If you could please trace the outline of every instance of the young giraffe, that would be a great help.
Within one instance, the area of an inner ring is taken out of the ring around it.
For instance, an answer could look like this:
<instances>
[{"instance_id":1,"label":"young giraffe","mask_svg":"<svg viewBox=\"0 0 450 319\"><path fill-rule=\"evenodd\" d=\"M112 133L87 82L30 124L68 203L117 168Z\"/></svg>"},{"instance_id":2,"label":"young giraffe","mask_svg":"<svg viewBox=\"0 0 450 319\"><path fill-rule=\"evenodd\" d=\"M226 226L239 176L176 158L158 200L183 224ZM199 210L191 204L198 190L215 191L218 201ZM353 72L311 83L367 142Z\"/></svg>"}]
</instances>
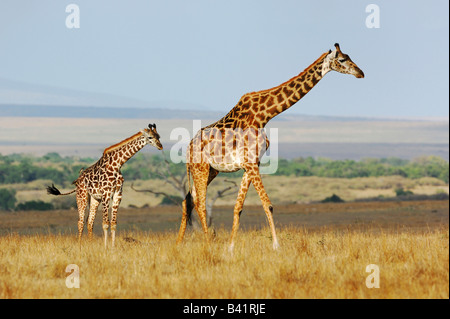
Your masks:
<instances>
[{"instance_id":1,"label":"young giraffe","mask_svg":"<svg viewBox=\"0 0 450 319\"><path fill-rule=\"evenodd\" d=\"M122 193L123 178L120 169L130 158L147 144L149 144L161 150L163 147L159 140L160 136L157 132L155 124L149 124L149 128L144 129L132 136L120 142L105 149L101 158L94 164L88 168L81 171L79 177L72 183L76 185L76 189L67 193L61 193L54 185L47 187L47 193L54 195L67 195L76 191L77 206L79 215L78 224L78 237L81 248L81 239L85 218L85 212L90 195L90 210L88 220L88 236L92 239L93 226L98 206L102 202L103 218L104 242L106 248L108 235L107 230L109 226L108 212L111 199L113 200L111 212L111 227L112 247L114 247L115 237L117 211L121 201Z\"/></svg>"},{"instance_id":2,"label":"young giraffe","mask_svg":"<svg viewBox=\"0 0 450 319\"><path fill-rule=\"evenodd\" d=\"M347 54L342 53L339 44L335 43L335 50L324 53L313 63L297 76L271 89L250 93L243 95L236 106L224 117L218 121L201 129L190 143L187 152L187 168L188 180L192 172L193 185L183 202L183 213L177 243L181 242L184 236L186 224L190 217L194 205L199 215L203 230L208 241L205 204L207 185L221 172L233 172L241 169L245 170L234 209L234 216L229 249L233 249L235 236L239 226L239 221L247 191L252 182L261 200L271 230L274 250L279 247L273 220L273 207L264 189L259 170L260 159L270 144L264 132L264 127L272 118L288 109L297 102L306 94L331 70L353 75L357 78L363 78L364 74Z\"/></svg>"}]
</instances>

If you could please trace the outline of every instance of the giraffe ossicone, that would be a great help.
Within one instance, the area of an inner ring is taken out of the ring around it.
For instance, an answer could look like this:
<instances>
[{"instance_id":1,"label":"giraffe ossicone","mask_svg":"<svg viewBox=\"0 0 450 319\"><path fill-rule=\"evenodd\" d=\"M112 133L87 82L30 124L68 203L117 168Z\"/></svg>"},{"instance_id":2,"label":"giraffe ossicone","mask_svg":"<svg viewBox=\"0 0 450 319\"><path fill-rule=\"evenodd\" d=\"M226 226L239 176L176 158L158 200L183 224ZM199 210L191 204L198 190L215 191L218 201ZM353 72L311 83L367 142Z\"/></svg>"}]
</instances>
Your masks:
<instances>
[{"instance_id":1,"label":"giraffe ossicone","mask_svg":"<svg viewBox=\"0 0 450 319\"><path fill-rule=\"evenodd\" d=\"M273 219L273 207L265 190L261 178L259 168L260 161L269 146L269 141L263 129L270 120L296 103L304 96L330 71L353 75L357 78L364 78L364 73L348 56L341 51L340 46L336 42L335 49L321 54L319 58L298 75L279 85L270 89L244 94L235 106L223 118L212 124L202 128L191 141L186 152L186 166L189 184L189 191L183 203L183 210L181 223L176 243L180 243L183 239L187 223L194 207L198 213L206 239L209 240L206 218L206 192L208 184L221 172L233 172L243 168L244 172L234 210L234 217L230 240L230 251L234 246L234 239L239 226L239 220L249 185L253 184L261 200L271 231L274 250L279 247ZM190 179L191 174L193 183L191 187Z\"/></svg>"},{"instance_id":2,"label":"giraffe ossicone","mask_svg":"<svg viewBox=\"0 0 450 319\"><path fill-rule=\"evenodd\" d=\"M85 211L90 197L90 206L88 218L88 235L92 239L93 231L93 226L98 206L102 203L103 221L102 226L104 233L104 244L107 245L108 231L110 225L111 229L112 246L114 247L117 221L117 213L122 197L123 178L120 169L130 158L147 144L155 147L161 151L163 148L155 124L153 124L128 138L105 149L101 158L94 164L86 169L80 171L79 177L73 183L77 188L67 193L61 193L54 185L47 187L48 194L55 195L67 195L76 192L76 197L79 216L78 223L78 237L81 249L81 238L84 226L85 218ZM111 219L109 223L109 206L112 198Z\"/></svg>"}]
</instances>

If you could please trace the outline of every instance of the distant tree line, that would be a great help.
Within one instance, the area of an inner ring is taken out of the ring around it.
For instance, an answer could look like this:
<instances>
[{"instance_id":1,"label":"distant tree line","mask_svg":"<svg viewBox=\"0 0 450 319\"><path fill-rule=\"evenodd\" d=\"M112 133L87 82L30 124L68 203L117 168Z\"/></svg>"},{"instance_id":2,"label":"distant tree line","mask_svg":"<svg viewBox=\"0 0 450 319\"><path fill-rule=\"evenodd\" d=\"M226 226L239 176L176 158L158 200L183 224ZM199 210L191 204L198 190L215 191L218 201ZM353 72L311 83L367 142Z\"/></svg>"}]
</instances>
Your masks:
<instances>
[{"instance_id":1,"label":"distant tree line","mask_svg":"<svg viewBox=\"0 0 450 319\"><path fill-rule=\"evenodd\" d=\"M333 160L322 158L299 158L291 160L278 159L278 168L275 175L292 176L312 176L342 178L372 177L399 175L408 178L435 177L447 183L449 182L449 162L437 156L424 156L410 160L395 158L378 159L370 158L358 161L352 160ZM56 153L50 153L41 157L35 157L27 155L16 154L4 156L0 154L0 184L28 183L40 179L51 180L54 184L68 185L78 177L81 168L86 168L95 163L96 159L89 158L63 157ZM122 170L125 180L131 181L136 180L161 179L162 177L160 168L164 160L162 156L142 153L138 153L123 166ZM185 174L185 164L181 163L177 164L170 162L170 171L175 175ZM227 176L240 176L243 172L237 172Z\"/></svg>"},{"instance_id":2,"label":"distant tree line","mask_svg":"<svg viewBox=\"0 0 450 319\"><path fill-rule=\"evenodd\" d=\"M0 210L5 210L9 211L18 210L50 210L54 209L53 204L44 202L39 200L35 200L29 201L22 203L16 204L17 200L15 196L16 193L14 189L0 189Z\"/></svg>"},{"instance_id":3,"label":"distant tree line","mask_svg":"<svg viewBox=\"0 0 450 319\"><path fill-rule=\"evenodd\" d=\"M434 156L423 156L411 160L407 160L396 158L387 158L379 159L369 158L358 161L352 160L332 160L323 158L315 159L311 157L290 160L280 159L278 163L278 169L275 175L302 176L312 176L342 178L371 177L390 176L396 175L414 179L425 177L434 177L439 179L448 184L449 180L449 163L440 157Z\"/></svg>"},{"instance_id":4,"label":"distant tree line","mask_svg":"<svg viewBox=\"0 0 450 319\"><path fill-rule=\"evenodd\" d=\"M25 183L40 179L45 179L54 181L60 183L75 180L78 176L79 172L82 167L88 167L93 160L88 158L80 159L76 159L72 157L62 157L55 153L50 153L41 157L35 157L27 155L16 154L5 156L0 155L0 184L6 184Z\"/></svg>"}]
</instances>

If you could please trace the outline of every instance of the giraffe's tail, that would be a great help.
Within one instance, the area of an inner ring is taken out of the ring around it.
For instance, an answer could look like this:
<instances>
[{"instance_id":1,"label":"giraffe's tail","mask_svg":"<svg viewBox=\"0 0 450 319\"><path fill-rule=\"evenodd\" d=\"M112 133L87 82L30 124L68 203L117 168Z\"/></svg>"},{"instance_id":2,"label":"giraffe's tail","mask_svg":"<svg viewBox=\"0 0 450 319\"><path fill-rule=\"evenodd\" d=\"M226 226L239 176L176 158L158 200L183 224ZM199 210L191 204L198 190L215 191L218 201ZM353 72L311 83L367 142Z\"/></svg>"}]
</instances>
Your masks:
<instances>
[{"instance_id":1,"label":"giraffe's tail","mask_svg":"<svg viewBox=\"0 0 450 319\"><path fill-rule=\"evenodd\" d=\"M182 208L186 210L187 223L188 221L189 225L192 225L191 215L193 207L193 200L191 190L190 170L190 166L189 163L186 163L187 178L188 184L188 191L185 198L184 203L184 208Z\"/></svg>"},{"instance_id":2,"label":"giraffe's tail","mask_svg":"<svg viewBox=\"0 0 450 319\"><path fill-rule=\"evenodd\" d=\"M57 196L60 195L68 195L73 193L77 190L75 189L67 193L61 193L52 183L52 186L48 186L47 189L47 193L53 195Z\"/></svg>"},{"instance_id":3,"label":"giraffe's tail","mask_svg":"<svg viewBox=\"0 0 450 319\"><path fill-rule=\"evenodd\" d=\"M189 163L186 163L187 178L188 184L188 193L192 192L191 191L191 187L190 174L190 167Z\"/></svg>"}]
</instances>

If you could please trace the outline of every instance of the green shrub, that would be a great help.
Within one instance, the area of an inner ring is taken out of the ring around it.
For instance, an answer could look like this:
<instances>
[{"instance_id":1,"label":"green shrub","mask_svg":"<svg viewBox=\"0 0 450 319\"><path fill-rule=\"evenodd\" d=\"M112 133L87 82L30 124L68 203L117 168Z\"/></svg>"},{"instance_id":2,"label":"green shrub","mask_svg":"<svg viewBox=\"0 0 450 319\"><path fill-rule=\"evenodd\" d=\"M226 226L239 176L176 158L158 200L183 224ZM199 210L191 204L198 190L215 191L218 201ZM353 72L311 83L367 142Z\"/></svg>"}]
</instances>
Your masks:
<instances>
[{"instance_id":1,"label":"green shrub","mask_svg":"<svg viewBox=\"0 0 450 319\"><path fill-rule=\"evenodd\" d=\"M331 195L333 196L328 197L321 201L323 203L330 203L328 202L337 203L344 202L344 200L340 198L340 197L335 194Z\"/></svg>"},{"instance_id":2,"label":"green shrub","mask_svg":"<svg viewBox=\"0 0 450 319\"><path fill-rule=\"evenodd\" d=\"M395 189L396 196L406 196L415 194L413 192L409 190L405 190L402 188L399 188Z\"/></svg>"},{"instance_id":3,"label":"green shrub","mask_svg":"<svg viewBox=\"0 0 450 319\"><path fill-rule=\"evenodd\" d=\"M52 204L41 201L40 200L36 201L32 200L34 201L28 201L17 205L16 210L26 210L24 211L31 210L39 210L37 211L51 210L54 208Z\"/></svg>"},{"instance_id":4,"label":"green shrub","mask_svg":"<svg viewBox=\"0 0 450 319\"><path fill-rule=\"evenodd\" d=\"M11 189L0 189L0 209L5 210L13 210L15 206L16 200L15 194L15 190Z\"/></svg>"},{"instance_id":5,"label":"green shrub","mask_svg":"<svg viewBox=\"0 0 450 319\"><path fill-rule=\"evenodd\" d=\"M159 205L181 205L183 198L179 196L174 195L169 197L165 196Z\"/></svg>"}]
</instances>

